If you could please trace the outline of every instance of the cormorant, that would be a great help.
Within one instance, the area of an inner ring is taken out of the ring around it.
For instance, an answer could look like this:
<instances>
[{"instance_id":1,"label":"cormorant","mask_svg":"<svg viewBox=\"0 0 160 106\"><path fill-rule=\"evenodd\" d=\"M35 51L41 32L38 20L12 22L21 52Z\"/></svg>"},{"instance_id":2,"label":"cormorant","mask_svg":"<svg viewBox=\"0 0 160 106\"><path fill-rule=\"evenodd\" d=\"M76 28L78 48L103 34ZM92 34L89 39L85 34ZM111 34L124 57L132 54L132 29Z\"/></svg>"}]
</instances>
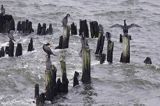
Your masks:
<instances>
[{"instance_id":1,"label":"cormorant","mask_svg":"<svg viewBox=\"0 0 160 106\"><path fill-rule=\"evenodd\" d=\"M4 9L3 5L1 5L1 14L4 15L5 13L5 7Z\"/></svg>"},{"instance_id":2,"label":"cormorant","mask_svg":"<svg viewBox=\"0 0 160 106\"><path fill-rule=\"evenodd\" d=\"M116 24L110 27L111 28L118 27L123 29L124 36L125 35L129 34L128 33L128 30L133 27L140 27L140 28L142 27L138 25L133 23L129 25L126 24L126 20L124 20L124 25Z\"/></svg>"},{"instance_id":3,"label":"cormorant","mask_svg":"<svg viewBox=\"0 0 160 106\"><path fill-rule=\"evenodd\" d=\"M48 43L43 45L43 49L47 54L49 58L50 56L51 55L57 56L54 54L53 53L49 47L50 44Z\"/></svg>"},{"instance_id":4,"label":"cormorant","mask_svg":"<svg viewBox=\"0 0 160 106\"><path fill-rule=\"evenodd\" d=\"M68 21L68 17L70 17L70 14L68 14L63 18L62 22L62 26L65 27L67 26Z\"/></svg>"}]
</instances>

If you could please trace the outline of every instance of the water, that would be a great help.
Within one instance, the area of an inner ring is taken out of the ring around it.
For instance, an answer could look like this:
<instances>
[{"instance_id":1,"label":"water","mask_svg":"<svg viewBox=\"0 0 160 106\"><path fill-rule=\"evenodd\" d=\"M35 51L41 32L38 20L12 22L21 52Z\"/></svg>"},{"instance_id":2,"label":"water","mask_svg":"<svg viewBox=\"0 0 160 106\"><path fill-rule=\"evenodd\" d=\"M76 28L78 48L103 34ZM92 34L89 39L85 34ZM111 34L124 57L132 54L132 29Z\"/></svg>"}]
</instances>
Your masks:
<instances>
[{"instance_id":1,"label":"water","mask_svg":"<svg viewBox=\"0 0 160 106\"><path fill-rule=\"evenodd\" d=\"M82 61L79 56L79 52L81 47L80 38L79 36L72 36L70 39L70 48L65 50L67 66L67 74L70 82L69 85L69 93L65 95L56 101L55 104L68 105L88 105L121 106L157 106L160 102L160 66L159 62L160 58L160 45L159 41L160 37L159 35L160 31L160 0L103 0L30 0L0 0L0 4L4 4L7 13L12 14L16 22L27 19L33 22L34 29L36 29L39 22L48 24L53 23L54 35L38 36L34 33L28 36L21 36L18 34L14 34L16 42L17 44L19 42L23 44L23 56L11 58L7 56L0 58L0 106L34 106L34 87L35 83L39 83L41 92L44 91L45 86L44 81L45 59L45 54L42 49L43 43L50 42L52 45L52 50L57 56L52 58L52 63L55 64L58 70L58 77L61 77L60 65L59 60L61 50L53 50L58 45L59 37L62 33L61 20L68 13L72 14L69 23L74 21L79 27L79 19L86 19L90 21L96 20L104 26L104 30L112 32L112 40L115 42L113 64L109 65L106 61L102 66L95 58L94 53L95 52L97 39L93 39L89 38L89 43L92 55L92 66L91 71L92 81L92 85L81 85L74 88L72 86L74 70L81 73L82 67L81 65ZM135 23L143 27L139 29L135 28L129 30L129 34L132 35L131 48L131 64L125 64L119 63L120 55L122 50L122 46L119 42L119 34L123 32L119 29L110 29L109 26L118 23L123 24L123 19L127 20L128 24ZM31 52L27 52L27 47L31 37L33 37L35 51ZM0 34L0 46L7 45L8 39L6 35ZM143 62L146 56L150 56L154 65L145 65ZM104 53L106 53L106 48L107 42L105 42ZM53 105L49 104L47 105L51 106Z\"/></svg>"}]
</instances>

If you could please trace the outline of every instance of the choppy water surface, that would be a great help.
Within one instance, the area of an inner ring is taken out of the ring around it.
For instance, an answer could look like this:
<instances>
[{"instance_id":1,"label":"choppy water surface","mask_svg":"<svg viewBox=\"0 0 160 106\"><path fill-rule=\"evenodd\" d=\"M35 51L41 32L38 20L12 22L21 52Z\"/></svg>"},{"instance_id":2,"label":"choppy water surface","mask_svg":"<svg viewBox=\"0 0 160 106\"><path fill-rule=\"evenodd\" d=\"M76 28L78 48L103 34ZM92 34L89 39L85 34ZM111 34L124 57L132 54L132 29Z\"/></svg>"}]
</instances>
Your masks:
<instances>
[{"instance_id":1,"label":"choppy water surface","mask_svg":"<svg viewBox=\"0 0 160 106\"><path fill-rule=\"evenodd\" d=\"M52 22L54 30L54 35L38 36L35 33L28 36L20 36L19 34L15 34L16 43L20 42L23 43L23 56L11 58L7 56L0 58L0 106L34 106L34 86L36 82L40 84L41 91L44 91L45 86L44 81L45 59L45 54L42 49L43 43L50 42L52 45L52 49L57 56L52 58L52 61L56 66L58 70L58 77L61 77L61 74L59 60L60 50L54 50L55 46L57 46L59 37L62 33L61 23L62 17L64 17L66 13L70 13L71 15L70 23L74 21L79 25L79 19L86 19L89 21L96 20L104 26L104 30L112 32L112 39L115 43L114 52L114 61L111 65L106 62L101 66L94 56L97 39L89 39L89 43L92 55L92 66L91 70L92 80L92 84L86 86L82 84L74 88L72 86L74 70L81 73L82 68L81 67L82 60L79 56L79 51L81 47L80 38L79 36L72 36L70 39L70 48L65 50L67 66L67 72L70 83L69 84L69 93L54 103L64 105L94 105L117 106L158 106L160 103L160 61L160 45L159 41L160 37L160 0L86 0L0 0L0 4L4 4L7 13L12 14L16 22L16 23L20 20L28 19L33 22L34 29L36 29L39 22L48 24ZM123 32L119 29L111 29L108 27L118 22L122 24L124 19L126 19L128 23L135 23L140 25L144 28L139 29L135 28L130 30L130 34L132 35L131 48L131 64L125 64L119 63L120 56L122 49L122 45L118 42L119 34ZM31 37L33 37L35 51L31 52L27 52L27 47ZM8 39L6 35L0 34L0 46L7 45ZM144 65L143 62L146 56L152 57L153 65ZM106 43L105 41L104 53L106 53Z\"/></svg>"}]
</instances>

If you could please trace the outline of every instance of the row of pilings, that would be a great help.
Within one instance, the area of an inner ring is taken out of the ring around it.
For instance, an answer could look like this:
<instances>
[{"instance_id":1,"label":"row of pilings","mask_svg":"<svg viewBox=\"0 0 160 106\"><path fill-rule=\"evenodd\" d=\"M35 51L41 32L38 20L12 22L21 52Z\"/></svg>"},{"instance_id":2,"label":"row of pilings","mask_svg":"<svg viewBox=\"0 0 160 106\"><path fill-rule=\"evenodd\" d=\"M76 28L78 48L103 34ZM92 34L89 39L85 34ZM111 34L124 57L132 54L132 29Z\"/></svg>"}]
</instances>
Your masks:
<instances>
[{"instance_id":1,"label":"row of pilings","mask_svg":"<svg viewBox=\"0 0 160 106\"><path fill-rule=\"evenodd\" d=\"M15 45L13 41L11 40L9 40L9 45L5 47L1 47L0 52L0 57L4 57L6 54L10 57L12 57L16 56L17 57L22 55L23 53L23 48L21 43L17 43L16 49L15 50ZM31 37L29 44L28 43L28 47L27 51L33 51L34 49L33 44L33 40Z\"/></svg>"}]
</instances>

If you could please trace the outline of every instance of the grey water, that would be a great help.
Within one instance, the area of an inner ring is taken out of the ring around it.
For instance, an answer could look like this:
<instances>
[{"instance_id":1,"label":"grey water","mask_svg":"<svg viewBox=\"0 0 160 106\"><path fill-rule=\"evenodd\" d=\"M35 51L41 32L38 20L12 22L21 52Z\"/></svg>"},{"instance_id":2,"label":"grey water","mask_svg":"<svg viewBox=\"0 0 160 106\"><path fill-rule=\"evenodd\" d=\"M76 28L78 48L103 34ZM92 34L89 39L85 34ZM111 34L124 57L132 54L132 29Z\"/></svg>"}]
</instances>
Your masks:
<instances>
[{"instance_id":1,"label":"grey water","mask_svg":"<svg viewBox=\"0 0 160 106\"><path fill-rule=\"evenodd\" d=\"M61 73L59 60L61 52L62 51L53 49L58 45L59 38L62 34L61 19L69 12L71 16L68 23L75 22L79 29L79 19L87 19L88 21L97 21L104 26L104 32L109 31L112 35L112 39L115 44L113 56L113 64L109 64L106 62L100 66L99 62L95 58L94 53L96 49L97 38L88 39L92 57L91 70L92 83L88 85L79 84L81 85L74 88L72 86L74 72L77 71L81 73L79 79L81 79L82 69L82 60L79 56L81 45L80 38L78 35L70 37L69 48L64 50L66 57L67 69L67 73L69 81L69 90L68 94L64 95L57 100L56 100L54 104L48 104L48 106L58 105L73 106L77 105L78 106L130 106L158 106L160 103L160 44L160 0L0 0L0 5L3 4L7 14L12 14L16 23L28 19L33 22L33 26L36 32L36 30L38 23L52 23L54 32L54 35L39 36L34 33L30 35L26 36L16 33L14 35L16 42L14 43L22 43L23 49L23 55L19 57L13 57L13 58L6 56L0 59L0 106L35 106L34 91L34 85L39 82L40 86L40 91L44 93L45 87L44 79L45 69L45 54L42 49L42 45L47 42L51 42L51 48L56 55L51 57L53 64L58 68L57 76L61 78ZM129 34L132 36L131 45L131 62L128 64L123 64L119 62L122 49L122 46L119 42L119 35L123 30L114 28L114 29L108 28L112 25L117 23L122 24L124 19L127 19L128 24L135 23L141 26L143 28L134 28L129 30ZM9 40L5 34L0 34L0 46L6 46ZM27 47L31 37L33 38L35 51L31 52L27 52ZM151 65L145 65L143 62L146 57L151 57L153 64ZM107 53L107 42L105 41L104 53Z\"/></svg>"}]
</instances>

